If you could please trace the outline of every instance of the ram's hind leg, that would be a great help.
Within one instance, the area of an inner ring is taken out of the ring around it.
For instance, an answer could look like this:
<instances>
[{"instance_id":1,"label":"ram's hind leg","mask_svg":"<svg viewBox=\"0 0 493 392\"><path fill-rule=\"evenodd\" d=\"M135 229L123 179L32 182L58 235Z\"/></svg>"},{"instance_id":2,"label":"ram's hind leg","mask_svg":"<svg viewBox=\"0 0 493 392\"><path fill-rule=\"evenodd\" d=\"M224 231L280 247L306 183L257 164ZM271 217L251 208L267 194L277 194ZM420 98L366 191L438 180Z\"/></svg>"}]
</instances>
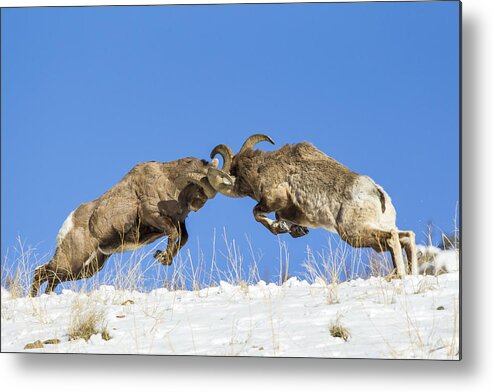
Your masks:
<instances>
[{"instance_id":1,"label":"ram's hind leg","mask_svg":"<svg viewBox=\"0 0 493 392\"><path fill-rule=\"evenodd\" d=\"M401 244L399 239L399 235L397 230L390 230L390 237L387 241L388 246L391 254L394 266L396 270L398 276L401 277L406 275L406 268L404 264Z\"/></svg>"},{"instance_id":2,"label":"ram's hind leg","mask_svg":"<svg viewBox=\"0 0 493 392\"><path fill-rule=\"evenodd\" d=\"M40 287L44 282L48 282L45 291L46 294L50 294L56 287L60 282L67 280L68 272L59 270L55 267L56 263L53 258L51 261L46 264L35 269L33 280L30 292L30 296L34 297L37 296Z\"/></svg>"},{"instance_id":3,"label":"ram's hind leg","mask_svg":"<svg viewBox=\"0 0 493 392\"><path fill-rule=\"evenodd\" d=\"M42 284L48 280L48 276L45 264L41 266L36 268L35 270L33 279L30 292L30 296L32 297L36 297L38 293L39 289Z\"/></svg>"},{"instance_id":4,"label":"ram's hind leg","mask_svg":"<svg viewBox=\"0 0 493 392\"><path fill-rule=\"evenodd\" d=\"M400 277L406 275L406 270L403 259L401 244L399 238L399 234L397 230L391 230L387 231L383 230L369 228L362 232L347 234L349 233L344 233L340 236L353 247L370 247L379 252L389 251L391 254L392 260L396 273Z\"/></svg>"},{"instance_id":5,"label":"ram's hind leg","mask_svg":"<svg viewBox=\"0 0 493 392\"><path fill-rule=\"evenodd\" d=\"M415 242L415 233L412 231L399 231L398 233L401 244L405 251L407 259L408 264L408 268L410 269L412 275L417 276L418 274L418 269L417 254Z\"/></svg>"},{"instance_id":6,"label":"ram's hind leg","mask_svg":"<svg viewBox=\"0 0 493 392\"><path fill-rule=\"evenodd\" d=\"M75 280L71 271L56 269L47 268L47 280L48 282L45 290L45 294L51 294L60 283L70 280Z\"/></svg>"},{"instance_id":7,"label":"ram's hind leg","mask_svg":"<svg viewBox=\"0 0 493 392\"><path fill-rule=\"evenodd\" d=\"M105 254L98 250L96 250L90 254L90 255L87 259L83 259L78 262L71 260L71 264L65 264L64 268L57 266L57 263L48 263L45 267L47 279L48 282L44 293L49 294L54 291L59 284L68 281L74 281L86 278L90 278L102 269L106 261L111 255Z\"/></svg>"},{"instance_id":8,"label":"ram's hind leg","mask_svg":"<svg viewBox=\"0 0 493 392\"><path fill-rule=\"evenodd\" d=\"M45 290L45 294L51 294L55 289L58 285L60 283L67 280L66 275L50 275L48 279L48 282Z\"/></svg>"}]
</instances>

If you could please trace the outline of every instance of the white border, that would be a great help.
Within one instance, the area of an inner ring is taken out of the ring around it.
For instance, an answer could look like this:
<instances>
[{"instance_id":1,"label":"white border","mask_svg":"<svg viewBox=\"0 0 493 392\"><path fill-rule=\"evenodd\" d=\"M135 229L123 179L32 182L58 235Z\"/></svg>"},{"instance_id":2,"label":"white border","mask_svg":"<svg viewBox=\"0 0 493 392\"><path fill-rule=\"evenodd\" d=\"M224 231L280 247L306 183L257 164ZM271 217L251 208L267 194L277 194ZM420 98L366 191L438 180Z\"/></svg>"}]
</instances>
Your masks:
<instances>
[{"instance_id":1,"label":"white border","mask_svg":"<svg viewBox=\"0 0 493 392\"><path fill-rule=\"evenodd\" d=\"M2 0L0 3L2 7L16 7L49 6L83 6L100 5L151 5L174 4L221 4L242 3L241 1L229 0L180 0L169 1L155 0L138 1L132 0L123 1L121 0L110 0L106 1L98 0ZM244 3L279 3L294 2L296 1L290 1L274 0L270 1L260 0L245 0ZM355 2L350 0L341 0L337 2ZM327 2L322 0L313 0L312 2ZM396 1L394 0L380 0L383 1ZM307 2L302 0L297 2ZM427 1L425 0L415 0L418 1Z\"/></svg>"}]
</instances>

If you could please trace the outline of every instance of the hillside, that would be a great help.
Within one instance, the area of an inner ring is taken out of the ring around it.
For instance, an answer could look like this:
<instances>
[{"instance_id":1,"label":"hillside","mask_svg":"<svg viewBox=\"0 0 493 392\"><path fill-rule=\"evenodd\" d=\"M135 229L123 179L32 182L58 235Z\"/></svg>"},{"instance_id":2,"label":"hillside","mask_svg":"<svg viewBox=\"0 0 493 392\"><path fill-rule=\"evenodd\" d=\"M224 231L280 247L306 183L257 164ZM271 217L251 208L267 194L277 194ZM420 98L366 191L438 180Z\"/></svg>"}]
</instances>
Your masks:
<instances>
[{"instance_id":1,"label":"hillside","mask_svg":"<svg viewBox=\"0 0 493 392\"><path fill-rule=\"evenodd\" d=\"M1 304L2 329L1 327L2 351L34 352L105 353L187 355L216 355L318 357L459 359L459 272L453 271L439 276L422 276L391 280L381 277L353 280L337 284L326 284L320 278L311 284L291 278L281 286L261 281L255 285L234 286L222 281L219 286L193 291L157 289L148 293L118 290L111 286L104 286L87 293L63 290L61 294L43 295L37 298L14 298L2 287ZM458 265L457 251L446 251L440 256L449 265ZM87 339L77 338L81 325L87 328L90 323L92 319L93 335ZM56 344L44 344L39 348L25 348L26 344L50 339Z\"/></svg>"}]
</instances>

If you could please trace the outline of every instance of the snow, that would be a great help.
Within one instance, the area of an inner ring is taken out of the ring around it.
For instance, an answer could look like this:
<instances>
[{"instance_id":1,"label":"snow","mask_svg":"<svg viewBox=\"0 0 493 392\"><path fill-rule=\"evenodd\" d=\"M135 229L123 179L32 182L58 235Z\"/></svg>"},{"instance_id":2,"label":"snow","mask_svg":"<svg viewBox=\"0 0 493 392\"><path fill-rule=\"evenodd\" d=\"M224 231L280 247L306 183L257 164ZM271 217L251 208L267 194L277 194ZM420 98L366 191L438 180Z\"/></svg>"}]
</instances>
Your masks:
<instances>
[{"instance_id":1,"label":"snow","mask_svg":"<svg viewBox=\"0 0 493 392\"><path fill-rule=\"evenodd\" d=\"M3 287L1 293L1 332L2 352L106 353L188 355L318 357L339 358L394 358L459 359L459 274L457 270L436 276L407 276L402 279L388 279L381 277L353 280L336 284L326 284L321 278L312 283L292 277L281 286L261 281L254 285L236 286L223 281L217 286L194 291L159 289L146 293L135 291L116 290L113 286L102 286L90 292L63 290L61 294L42 295L36 298L14 298ZM101 327L108 331L111 338L106 341L100 332L89 339L69 340L68 334L73 316L92 312L102 315ZM47 344L42 348L24 350L25 344L59 338L60 344ZM442 252L439 257L450 265L458 263L458 253L452 250ZM349 334L348 340L332 336L329 329L335 324L342 326Z\"/></svg>"}]
</instances>

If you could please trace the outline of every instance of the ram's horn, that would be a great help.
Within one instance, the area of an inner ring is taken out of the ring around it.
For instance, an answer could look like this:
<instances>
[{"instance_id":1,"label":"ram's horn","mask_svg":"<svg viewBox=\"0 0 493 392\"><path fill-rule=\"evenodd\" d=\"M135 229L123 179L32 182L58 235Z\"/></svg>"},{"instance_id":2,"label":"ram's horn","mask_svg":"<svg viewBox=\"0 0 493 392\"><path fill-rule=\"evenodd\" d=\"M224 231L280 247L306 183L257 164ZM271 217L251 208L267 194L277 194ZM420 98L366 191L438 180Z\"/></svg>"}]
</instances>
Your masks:
<instances>
[{"instance_id":1,"label":"ram's horn","mask_svg":"<svg viewBox=\"0 0 493 392\"><path fill-rule=\"evenodd\" d=\"M206 196L210 199L214 198L217 192L216 191L211 185L208 180L208 178L201 173L189 173L184 176L185 181L191 182L201 187L203 190Z\"/></svg>"},{"instance_id":2,"label":"ram's horn","mask_svg":"<svg viewBox=\"0 0 493 392\"><path fill-rule=\"evenodd\" d=\"M208 169L207 177L210 184L216 191L226 196L237 198L244 197L236 193L235 189L235 183L236 179L232 176L225 172L220 169L214 168L212 167Z\"/></svg>"},{"instance_id":3,"label":"ram's horn","mask_svg":"<svg viewBox=\"0 0 493 392\"><path fill-rule=\"evenodd\" d=\"M225 172L229 173L231 168L232 160L234 156L232 149L228 146L224 144L220 144L215 147L212 151L210 155L211 158L213 158L218 154L222 156L224 163L222 169Z\"/></svg>"},{"instance_id":4,"label":"ram's horn","mask_svg":"<svg viewBox=\"0 0 493 392\"><path fill-rule=\"evenodd\" d=\"M267 141L271 143L271 144L275 144L275 142L269 136L262 134L257 134L250 136L243 144L238 154L240 154L247 150L252 148L258 143L263 141Z\"/></svg>"}]
</instances>

